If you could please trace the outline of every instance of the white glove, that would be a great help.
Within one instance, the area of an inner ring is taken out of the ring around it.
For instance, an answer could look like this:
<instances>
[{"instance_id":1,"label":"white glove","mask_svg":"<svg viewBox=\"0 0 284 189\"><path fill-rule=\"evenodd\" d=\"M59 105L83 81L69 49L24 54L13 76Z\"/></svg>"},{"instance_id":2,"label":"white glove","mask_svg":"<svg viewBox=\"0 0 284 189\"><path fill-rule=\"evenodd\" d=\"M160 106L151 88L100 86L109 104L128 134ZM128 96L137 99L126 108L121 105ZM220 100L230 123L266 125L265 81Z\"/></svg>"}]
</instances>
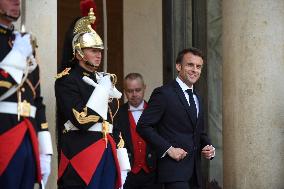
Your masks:
<instances>
[{"instance_id":1,"label":"white glove","mask_svg":"<svg viewBox=\"0 0 284 189\"><path fill-rule=\"evenodd\" d=\"M19 51L23 56L28 57L32 54L32 51L31 38L30 34L26 34L22 36L23 35L18 32L14 32L14 33L16 37L14 42L13 47L12 49L15 50Z\"/></svg>"},{"instance_id":2,"label":"white glove","mask_svg":"<svg viewBox=\"0 0 284 189\"><path fill-rule=\"evenodd\" d=\"M127 170L122 170L121 173L121 177L122 185L121 189L123 189L123 186L126 180L128 172L130 171Z\"/></svg>"},{"instance_id":3,"label":"white glove","mask_svg":"<svg viewBox=\"0 0 284 189\"><path fill-rule=\"evenodd\" d=\"M104 88L105 90L109 92L112 88L113 87L110 77L110 75L105 75L105 76L101 78L98 80L98 84Z\"/></svg>"},{"instance_id":4,"label":"white glove","mask_svg":"<svg viewBox=\"0 0 284 189\"><path fill-rule=\"evenodd\" d=\"M117 90L115 86L113 86L110 91L109 93L109 97L112 98L116 98L120 99L122 95L122 94L121 92ZM96 87L99 85L93 81L93 80L86 76L85 75L82 79L88 84L92 86Z\"/></svg>"},{"instance_id":5,"label":"white glove","mask_svg":"<svg viewBox=\"0 0 284 189\"><path fill-rule=\"evenodd\" d=\"M50 166L51 162L51 155L45 154L40 154L40 163L42 178L44 185L46 185L48 180L48 176L50 175L51 170Z\"/></svg>"},{"instance_id":6,"label":"white glove","mask_svg":"<svg viewBox=\"0 0 284 189\"><path fill-rule=\"evenodd\" d=\"M83 79L83 81L90 85L94 87L97 87L98 84L94 81L88 77L86 76L85 76L81 79Z\"/></svg>"},{"instance_id":7,"label":"white glove","mask_svg":"<svg viewBox=\"0 0 284 189\"><path fill-rule=\"evenodd\" d=\"M105 120L107 120L108 104L109 98L121 98L121 93L117 90L113 90L116 89L113 85L110 78L110 75L106 75L98 79L98 84L89 78L85 76L82 79L87 83L90 85L94 86L95 88L86 105L89 108L93 110L97 113Z\"/></svg>"},{"instance_id":8,"label":"white glove","mask_svg":"<svg viewBox=\"0 0 284 189\"><path fill-rule=\"evenodd\" d=\"M122 93L121 92L117 90L115 86L114 85L109 94L110 99L111 98L115 98L120 99L122 95Z\"/></svg>"},{"instance_id":9,"label":"white glove","mask_svg":"<svg viewBox=\"0 0 284 189\"><path fill-rule=\"evenodd\" d=\"M93 83L90 78L84 77L83 78L84 81L89 84L94 86L95 85L96 86L87 103L86 106L91 109L97 113L105 120L107 120L108 106L109 94L112 87L112 84L110 80L110 76L108 75L101 78L100 79L97 85L94 81Z\"/></svg>"},{"instance_id":10,"label":"white glove","mask_svg":"<svg viewBox=\"0 0 284 189\"><path fill-rule=\"evenodd\" d=\"M28 72L31 73L33 72L38 65L37 65L35 57L32 55L29 57L30 64L28 66Z\"/></svg>"},{"instance_id":11,"label":"white glove","mask_svg":"<svg viewBox=\"0 0 284 189\"><path fill-rule=\"evenodd\" d=\"M14 43L12 50L8 53L2 61L0 65L0 68L4 69L5 71L9 73L18 84L21 83L24 72L26 70L27 64L27 59L32 53L32 48L30 39L30 35L28 34L21 36L21 34L17 32L15 32L16 37Z\"/></svg>"}]
</instances>

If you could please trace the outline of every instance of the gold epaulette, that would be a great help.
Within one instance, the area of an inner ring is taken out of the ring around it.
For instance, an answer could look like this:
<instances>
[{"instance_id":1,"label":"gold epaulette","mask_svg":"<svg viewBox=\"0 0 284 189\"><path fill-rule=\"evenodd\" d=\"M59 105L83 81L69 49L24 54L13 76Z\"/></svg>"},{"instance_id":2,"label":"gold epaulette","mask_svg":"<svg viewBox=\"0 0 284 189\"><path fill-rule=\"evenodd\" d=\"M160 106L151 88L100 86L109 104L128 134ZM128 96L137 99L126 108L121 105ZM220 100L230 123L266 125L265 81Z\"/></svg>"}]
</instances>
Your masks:
<instances>
[{"instance_id":1,"label":"gold epaulette","mask_svg":"<svg viewBox=\"0 0 284 189\"><path fill-rule=\"evenodd\" d=\"M55 78L58 79L66 75L69 75L69 70L70 72L71 68L68 68L64 69L60 74L59 72Z\"/></svg>"},{"instance_id":2,"label":"gold epaulette","mask_svg":"<svg viewBox=\"0 0 284 189\"><path fill-rule=\"evenodd\" d=\"M97 121L101 118L100 117L95 115L91 115L87 116L87 108L86 106L83 110L83 112L79 112L74 109L72 109L74 115L77 120L80 124L84 124L92 122L99 122Z\"/></svg>"}]
</instances>

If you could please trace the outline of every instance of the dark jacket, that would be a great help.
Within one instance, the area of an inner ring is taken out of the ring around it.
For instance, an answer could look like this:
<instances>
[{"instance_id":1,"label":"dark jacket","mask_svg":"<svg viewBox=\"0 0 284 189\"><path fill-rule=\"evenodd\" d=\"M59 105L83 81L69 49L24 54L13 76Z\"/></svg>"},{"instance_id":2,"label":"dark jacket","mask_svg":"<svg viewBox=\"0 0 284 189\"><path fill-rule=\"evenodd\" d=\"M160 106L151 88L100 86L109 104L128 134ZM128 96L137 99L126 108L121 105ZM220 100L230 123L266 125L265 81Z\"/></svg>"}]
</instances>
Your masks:
<instances>
[{"instance_id":1,"label":"dark jacket","mask_svg":"<svg viewBox=\"0 0 284 189\"><path fill-rule=\"evenodd\" d=\"M196 171L197 179L197 183L201 184L200 166L201 156L201 150L206 144L211 144L204 129L204 120L203 122L204 115L201 100L197 94L199 105L199 113L197 122L194 124L190 116L188 103L183 92L178 83L175 80L170 83L154 90L150 98L148 107L143 113L140 118L137 127L138 133L157 150L158 160L158 164L157 168L158 174L158 180L162 182L189 181L194 171ZM188 152L188 155L181 161L177 162L167 155L163 157L162 156L171 146L181 148Z\"/></svg>"}]
</instances>

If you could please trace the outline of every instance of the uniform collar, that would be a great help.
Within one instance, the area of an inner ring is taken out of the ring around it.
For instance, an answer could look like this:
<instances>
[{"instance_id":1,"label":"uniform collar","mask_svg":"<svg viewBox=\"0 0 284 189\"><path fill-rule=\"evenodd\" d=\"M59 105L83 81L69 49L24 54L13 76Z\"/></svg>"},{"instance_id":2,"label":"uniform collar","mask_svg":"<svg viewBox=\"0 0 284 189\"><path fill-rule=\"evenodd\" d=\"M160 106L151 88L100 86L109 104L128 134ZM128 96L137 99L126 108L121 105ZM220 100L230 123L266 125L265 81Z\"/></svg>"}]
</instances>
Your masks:
<instances>
[{"instance_id":1,"label":"uniform collar","mask_svg":"<svg viewBox=\"0 0 284 189\"><path fill-rule=\"evenodd\" d=\"M0 24L0 34L4 35L8 34L12 34L12 33L14 30L14 25L10 26L12 27L7 27L6 25Z\"/></svg>"},{"instance_id":2,"label":"uniform collar","mask_svg":"<svg viewBox=\"0 0 284 189\"><path fill-rule=\"evenodd\" d=\"M78 64L77 66L76 64L76 70L80 73L85 76L89 76L88 77L92 75L95 75L95 72L91 72L87 70L86 70Z\"/></svg>"}]
</instances>

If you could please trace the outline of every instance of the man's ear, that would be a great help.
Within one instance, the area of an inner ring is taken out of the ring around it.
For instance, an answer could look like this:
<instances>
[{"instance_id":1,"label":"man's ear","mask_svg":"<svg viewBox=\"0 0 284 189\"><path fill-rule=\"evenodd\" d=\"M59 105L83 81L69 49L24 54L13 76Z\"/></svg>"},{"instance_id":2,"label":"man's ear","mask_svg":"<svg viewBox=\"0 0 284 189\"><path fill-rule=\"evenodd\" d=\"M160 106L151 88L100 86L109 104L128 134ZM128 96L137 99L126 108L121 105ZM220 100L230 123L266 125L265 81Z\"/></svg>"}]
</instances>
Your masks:
<instances>
[{"instance_id":1,"label":"man's ear","mask_svg":"<svg viewBox=\"0 0 284 189\"><path fill-rule=\"evenodd\" d=\"M176 64L176 69L179 73L181 69L181 64Z\"/></svg>"},{"instance_id":2,"label":"man's ear","mask_svg":"<svg viewBox=\"0 0 284 189\"><path fill-rule=\"evenodd\" d=\"M78 60L83 60L83 59L79 53L77 51L75 55Z\"/></svg>"}]
</instances>

